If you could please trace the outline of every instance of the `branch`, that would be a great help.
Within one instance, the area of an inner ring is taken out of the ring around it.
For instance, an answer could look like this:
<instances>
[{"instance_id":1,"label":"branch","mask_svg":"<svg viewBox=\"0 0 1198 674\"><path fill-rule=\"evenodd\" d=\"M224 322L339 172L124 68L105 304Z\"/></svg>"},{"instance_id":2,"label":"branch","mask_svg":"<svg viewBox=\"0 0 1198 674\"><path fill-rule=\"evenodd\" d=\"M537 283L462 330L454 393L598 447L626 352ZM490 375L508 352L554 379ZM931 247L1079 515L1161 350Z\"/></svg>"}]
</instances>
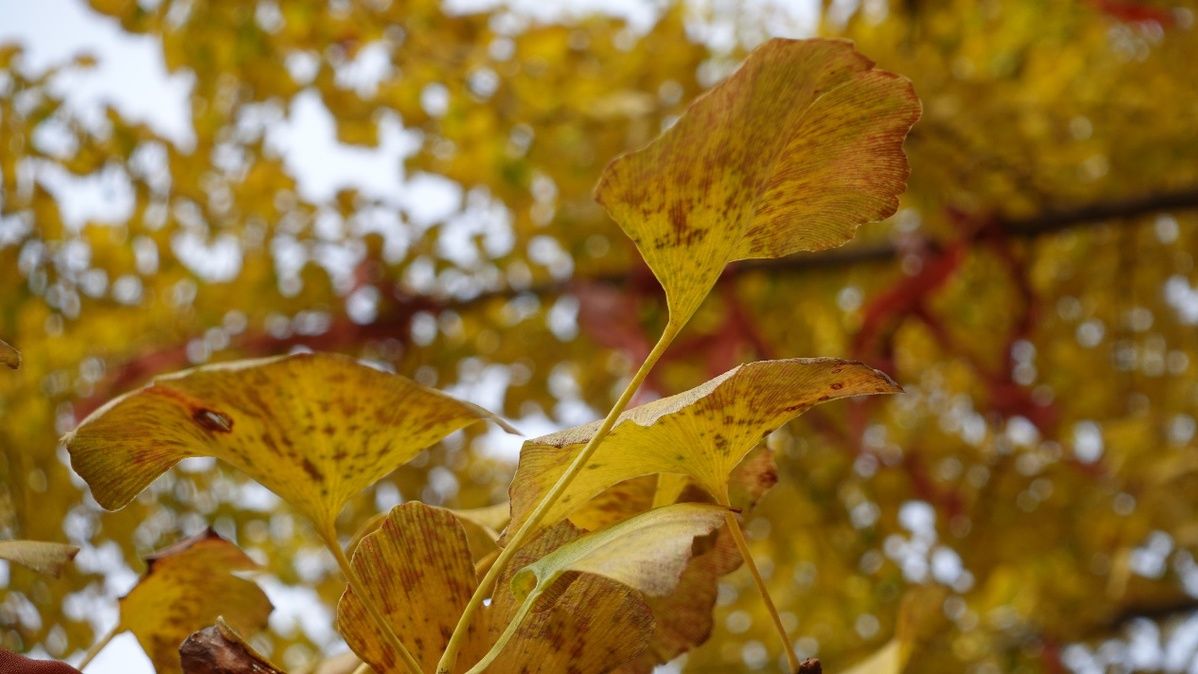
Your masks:
<instances>
[{"instance_id":1,"label":"branch","mask_svg":"<svg viewBox=\"0 0 1198 674\"><path fill-rule=\"evenodd\" d=\"M507 299L521 295L552 296L571 293L579 283L626 285L635 274L623 270L584 278L540 283L523 288L506 287L484 292L469 299L441 298L430 296L398 298L398 302L375 323L363 326L339 318L326 333L311 336L297 335L277 339L266 333L248 333L233 341L230 348L246 356L274 354L298 346L327 350L343 349L372 339L395 338L407 343L410 318L418 311L437 313L448 310L462 311L498 299ZM1011 236L1023 239L1032 239L1077 228L1102 225L1112 220L1133 218L1165 211L1198 209L1198 186L1184 190L1085 205L1067 210L1054 210L1024 219L997 218L996 225ZM773 273L798 273L871 264L889 263L900 257L901 250L892 243L858 245L819 253L797 255L778 259L747 261L731 265L720 279L725 282L749 271L765 271ZM81 419L108 399L156 374L183 368L190 365L184 345L136 356L114 369L113 375L99 385L92 395L77 402L75 406L76 417ZM971 237L975 240L987 235L984 229Z\"/></svg>"}]
</instances>

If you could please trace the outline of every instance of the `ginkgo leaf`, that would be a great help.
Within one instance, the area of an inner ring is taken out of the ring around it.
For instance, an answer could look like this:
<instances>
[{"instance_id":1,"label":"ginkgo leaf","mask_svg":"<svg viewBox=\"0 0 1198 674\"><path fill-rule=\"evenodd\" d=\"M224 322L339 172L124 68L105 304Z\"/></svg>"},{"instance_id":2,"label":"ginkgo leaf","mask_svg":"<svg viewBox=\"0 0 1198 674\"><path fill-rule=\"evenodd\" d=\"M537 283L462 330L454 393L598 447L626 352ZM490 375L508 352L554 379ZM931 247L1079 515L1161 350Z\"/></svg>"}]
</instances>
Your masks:
<instances>
[{"instance_id":1,"label":"ginkgo leaf","mask_svg":"<svg viewBox=\"0 0 1198 674\"><path fill-rule=\"evenodd\" d=\"M640 671L651 671L654 666L665 663L703 643L711 636L714 625L713 611L721 578L737 570L742 564L741 556L727 527L722 527L708 544L701 547L696 540L696 549L674 589L664 596L647 598L646 602L654 617L654 633L648 649L639 657ZM760 498L776 483L776 469L771 451L763 447L749 455L737 466L729 480L730 501L743 513L749 512ZM676 494L675 498L701 498L708 495L692 486L688 486Z\"/></svg>"},{"instance_id":2,"label":"ginkgo leaf","mask_svg":"<svg viewBox=\"0 0 1198 674\"><path fill-rule=\"evenodd\" d=\"M64 568L79 552L79 548L73 545L50 542L22 540L0 541L0 559L16 563L46 575L58 577Z\"/></svg>"},{"instance_id":3,"label":"ginkgo leaf","mask_svg":"<svg viewBox=\"0 0 1198 674\"><path fill-rule=\"evenodd\" d=\"M663 507L642 514L608 528L582 536L555 549L517 571L509 583L511 594L521 605L487 655L470 669L468 674L476 674L485 670L501 654L522 625L527 615L542 597L560 590L560 581L569 574L581 574L606 578L649 596L661 596L669 593L676 585L691 555L693 539L708 534L722 525L729 511L725 508L711 505L686 503Z\"/></svg>"},{"instance_id":4,"label":"ginkgo leaf","mask_svg":"<svg viewBox=\"0 0 1198 674\"><path fill-rule=\"evenodd\" d=\"M664 595L674 587L690 554L691 542L695 537L705 535L719 527L728 511L724 508L705 504L683 503L656 509L602 530L584 536L523 567L511 580L513 593L520 599L549 586L564 573L572 571L604 576L652 596Z\"/></svg>"},{"instance_id":5,"label":"ginkgo leaf","mask_svg":"<svg viewBox=\"0 0 1198 674\"><path fill-rule=\"evenodd\" d=\"M21 356L18 350L2 340L0 340L0 363L12 369L19 369L21 362Z\"/></svg>"},{"instance_id":6,"label":"ginkgo leaf","mask_svg":"<svg viewBox=\"0 0 1198 674\"><path fill-rule=\"evenodd\" d=\"M65 440L74 469L89 485L97 501L107 509L120 509L157 477L186 456L212 456L224 460L262 483L327 531L347 500L448 434L482 420L492 420L514 433L504 421L479 407L418 384L402 376L382 372L347 357L330 354L299 354L290 356L206 366L155 379L148 386L114 400L88 417Z\"/></svg>"},{"instance_id":7,"label":"ginkgo leaf","mask_svg":"<svg viewBox=\"0 0 1198 674\"><path fill-rule=\"evenodd\" d=\"M210 530L204 534L188 539L147 558L147 571L132 590L120 600L118 631L129 630L134 634L160 674L181 671L179 647L189 635L222 617L241 633L256 633L265 627L272 605L261 589L254 582L236 576L233 572L252 571L259 567L236 546Z\"/></svg>"},{"instance_id":8,"label":"ginkgo leaf","mask_svg":"<svg viewBox=\"0 0 1198 674\"><path fill-rule=\"evenodd\" d=\"M816 404L843 397L896 392L901 389L886 375L860 363L835 359L786 359L743 364L691 390L630 409L620 416L614 429L546 515L545 525L562 519L610 486L634 477L656 473L685 474L720 502L726 502L728 475L762 437ZM527 441L522 449L518 468L510 488L513 526L518 526L563 472L599 426L593 423Z\"/></svg>"},{"instance_id":9,"label":"ginkgo leaf","mask_svg":"<svg viewBox=\"0 0 1198 674\"><path fill-rule=\"evenodd\" d=\"M250 646L238 632L222 618L218 617L215 624L191 634L178 648L183 674L284 674L282 670Z\"/></svg>"},{"instance_id":10,"label":"ginkgo leaf","mask_svg":"<svg viewBox=\"0 0 1198 674\"><path fill-rule=\"evenodd\" d=\"M725 509L712 506L689 504L670 508L626 530L632 540L640 540L639 565L659 567L638 573L613 558L602 575L577 572L604 567L599 561L604 554L623 555L621 545L583 535L567 523L552 528L517 553L515 563L523 567L555 554L559 562L566 558L578 561L580 568L553 567L540 585L533 581L537 596L513 593L513 583L501 581L492 604L485 608L468 638L461 664L465 667L481 657L510 626L506 646L493 661L494 671L560 672L575 667L582 671L607 671L639 655L647 646L652 632L653 615L628 580L643 589L669 592L691 552L691 539L721 525ZM447 510L412 502L394 508L379 528L363 539L353 557L353 565L403 644L427 671L433 668L477 582L462 520ZM347 589L337 607L338 628L352 649L376 671L393 671L400 661L377 630L353 589ZM653 551L643 544L646 538L655 541ZM504 579L524 571L517 565Z\"/></svg>"},{"instance_id":11,"label":"ginkgo leaf","mask_svg":"<svg viewBox=\"0 0 1198 674\"><path fill-rule=\"evenodd\" d=\"M893 215L910 171L901 144L922 110L909 80L878 69L847 41L773 39L754 50L735 74L694 101L678 122L649 145L613 160L602 175L594 195L634 242L666 292L671 323L681 326L692 315L728 263L739 259L778 257L801 251L821 250L846 243L860 224Z\"/></svg>"},{"instance_id":12,"label":"ginkgo leaf","mask_svg":"<svg viewBox=\"0 0 1198 674\"><path fill-rule=\"evenodd\" d=\"M426 671L434 668L453 628L477 584L472 558L465 532L456 517L448 511L416 502L409 502L393 508L374 531L364 537L353 554L352 565L373 595L373 599L403 644ZM401 658L379 634L360 598L348 588L337 605L337 627L352 649L378 672L400 671Z\"/></svg>"}]
</instances>

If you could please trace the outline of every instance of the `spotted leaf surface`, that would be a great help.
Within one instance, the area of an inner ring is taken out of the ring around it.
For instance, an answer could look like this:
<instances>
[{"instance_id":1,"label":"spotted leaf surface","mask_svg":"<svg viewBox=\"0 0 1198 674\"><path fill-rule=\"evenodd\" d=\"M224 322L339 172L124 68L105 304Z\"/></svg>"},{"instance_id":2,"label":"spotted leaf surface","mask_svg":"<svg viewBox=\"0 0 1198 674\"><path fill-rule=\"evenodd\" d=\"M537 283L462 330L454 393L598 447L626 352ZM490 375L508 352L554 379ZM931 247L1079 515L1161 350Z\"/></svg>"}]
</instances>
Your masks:
<instances>
[{"instance_id":1,"label":"spotted leaf surface","mask_svg":"<svg viewBox=\"0 0 1198 674\"><path fill-rule=\"evenodd\" d=\"M420 385L404 377L379 371L346 357L330 354L300 354L278 358L246 361L203 367L163 377L98 409L65 439L75 471L88 483L97 501L107 509L121 508L180 458L209 455L223 460L262 483L322 527L330 528L345 501L450 433L481 420L492 420L511 430L504 422L481 408Z\"/></svg>"},{"instance_id":2,"label":"spotted leaf surface","mask_svg":"<svg viewBox=\"0 0 1198 674\"><path fill-rule=\"evenodd\" d=\"M477 581L462 520L449 511L413 502L395 508L375 531L364 537L353 557L354 566L400 639L427 671L431 671ZM649 644L654 618L639 592L607 578L586 574L572 574L541 594L493 662L490 671L540 673L609 671L641 655ZM544 532L514 556L512 567L501 576L490 605L482 610L469 635L456 671L464 671L486 654L518 612L524 598L513 595L510 580L516 570L580 538L582 532L565 522ZM338 627L350 648L377 671L394 671L398 662L352 590L347 590L338 605Z\"/></svg>"},{"instance_id":3,"label":"spotted leaf surface","mask_svg":"<svg viewBox=\"0 0 1198 674\"><path fill-rule=\"evenodd\" d=\"M685 324L729 262L749 258L769 258L839 246L852 237L858 225L890 216L896 209L909 172L901 144L922 110L909 80L877 69L847 41L773 39L756 49L732 76L696 100L676 124L646 147L615 159L606 169L595 191L596 198L632 239L666 291L672 323Z\"/></svg>"},{"instance_id":4,"label":"spotted leaf surface","mask_svg":"<svg viewBox=\"0 0 1198 674\"><path fill-rule=\"evenodd\" d=\"M147 559L147 571L132 590L120 600L120 629L132 631L160 674L181 671L179 647L194 632L213 623L220 617L242 634L252 634L264 629L273 606L257 584L233 574L257 569L257 565L232 543L210 531L199 536L185 540Z\"/></svg>"},{"instance_id":5,"label":"spotted leaf surface","mask_svg":"<svg viewBox=\"0 0 1198 674\"><path fill-rule=\"evenodd\" d=\"M547 525L567 516L612 485L634 477L656 473L686 475L718 500L726 499L729 474L762 437L816 404L844 397L895 392L901 390L886 375L860 363L835 359L784 359L743 364L691 390L627 410L582 471L546 515ZM599 426L589 424L527 441L522 449L519 465L510 489L513 523L520 524Z\"/></svg>"},{"instance_id":6,"label":"spotted leaf surface","mask_svg":"<svg viewBox=\"0 0 1198 674\"><path fill-rule=\"evenodd\" d=\"M55 577L59 576L65 566L73 560L79 550L78 546L51 542L20 540L0 541L0 559L21 565L43 574Z\"/></svg>"},{"instance_id":7,"label":"spotted leaf surface","mask_svg":"<svg viewBox=\"0 0 1198 674\"><path fill-rule=\"evenodd\" d=\"M18 350L2 340L0 340L0 363L11 369L19 369L21 362L21 357Z\"/></svg>"},{"instance_id":8,"label":"spotted leaf surface","mask_svg":"<svg viewBox=\"0 0 1198 674\"><path fill-rule=\"evenodd\" d=\"M375 531L365 536L353 554L352 563L399 639L425 670L433 670L463 609L477 585L472 558L465 531L452 512L411 501L392 509ZM348 588L337 605L338 628L352 649L378 672L401 671L400 658L378 632L360 598Z\"/></svg>"}]
</instances>

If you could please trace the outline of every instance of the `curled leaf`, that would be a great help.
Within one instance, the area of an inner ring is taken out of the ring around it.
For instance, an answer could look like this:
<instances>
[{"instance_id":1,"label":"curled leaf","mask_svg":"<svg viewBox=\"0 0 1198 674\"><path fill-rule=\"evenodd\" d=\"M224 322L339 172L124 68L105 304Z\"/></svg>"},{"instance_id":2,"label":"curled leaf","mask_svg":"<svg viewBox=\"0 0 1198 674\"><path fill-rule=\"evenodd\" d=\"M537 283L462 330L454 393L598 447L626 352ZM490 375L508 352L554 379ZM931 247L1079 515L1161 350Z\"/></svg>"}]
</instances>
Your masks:
<instances>
[{"instance_id":1,"label":"curled leaf","mask_svg":"<svg viewBox=\"0 0 1198 674\"><path fill-rule=\"evenodd\" d=\"M570 571L595 574L614 580L651 596L665 595L675 586L690 555L691 543L695 537L705 535L721 526L728 511L721 507L703 504L684 503L653 510L603 530L585 535L525 566L512 578L511 587L517 598L522 599L535 592L542 592L564 574Z\"/></svg>"},{"instance_id":2,"label":"curled leaf","mask_svg":"<svg viewBox=\"0 0 1198 674\"><path fill-rule=\"evenodd\" d=\"M21 362L21 356L19 351L15 348L2 340L0 340L0 363L12 369L19 369Z\"/></svg>"},{"instance_id":3,"label":"curled leaf","mask_svg":"<svg viewBox=\"0 0 1198 674\"><path fill-rule=\"evenodd\" d=\"M215 624L190 635L179 648L180 660L184 674L283 674L283 671L271 663L248 644L235 629L222 618L218 618Z\"/></svg>"},{"instance_id":4,"label":"curled leaf","mask_svg":"<svg viewBox=\"0 0 1198 674\"><path fill-rule=\"evenodd\" d=\"M642 514L603 530L588 534L561 546L520 569L510 580L510 590L519 607L504 631L487 654L467 674L476 674L485 670L499 657L523 625L528 614L545 597L563 592L562 584L573 575L605 578L650 596L666 595L676 586L692 551L693 540L714 530L722 524L729 511L721 507L689 503L664 507Z\"/></svg>"},{"instance_id":5,"label":"curled leaf","mask_svg":"<svg viewBox=\"0 0 1198 674\"><path fill-rule=\"evenodd\" d=\"M119 509L179 460L192 456L212 456L225 461L259 481L327 531L347 500L448 434L478 421L491 420L512 431L504 421L479 407L418 384L402 376L382 372L347 357L330 354L300 354L283 357L206 366L159 378L144 388L111 401L82 422L65 440L74 469L89 485L97 501L107 509Z\"/></svg>"},{"instance_id":6,"label":"curled leaf","mask_svg":"<svg viewBox=\"0 0 1198 674\"><path fill-rule=\"evenodd\" d=\"M77 546L59 543L22 540L12 540L8 541L0 541L0 559L16 563L46 575L58 577L67 563L71 562L80 550Z\"/></svg>"},{"instance_id":7,"label":"curled leaf","mask_svg":"<svg viewBox=\"0 0 1198 674\"><path fill-rule=\"evenodd\" d=\"M258 566L236 546L210 530L204 534L188 539L147 558L147 571L132 590L120 600L119 631L128 630L134 634L159 673L181 672L179 646L193 632L213 623L221 616L241 633L255 633L264 628L272 608L270 601L254 582L235 576L235 572L256 570Z\"/></svg>"},{"instance_id":8,"label":"curled leaf","mask_svg":"<svg viewBox=\"0 0 1198 674\"><path fill-rule=\"evenodd\" d=\"M901 390L884 374L860 363L835 359L788 359L749 363L733 369L693 389L628 410L583 469L549 511L544 521L547 525L565 517L610 486L635 477L657 473L685 475L722 503L727 499L728 475L765 435L817 404L844 397L895 392ZM589 424L527 441L522 449L519 466L511 486L512 522L518 526L595 432L598 424Z\"/></svg>"},{"instance_id":9,"label":"curled leaf","mask_svg":"<svg viewBox=\"0 0 1198 674\"><path fill-rule=\"evenodd\" d=\"M646 147L617 158L605 169L594 195L634 242L665 290L672 324L681 325L692 315L729 261L753 258L769 258L839 246L851 238L859 224L888 217L895 211L909 171L901 143L920 114L919 102L908 79L877 69L847 41L773 39L757 48L733 75L694 101L677 123Z\"/></svg>"}]
</instances>

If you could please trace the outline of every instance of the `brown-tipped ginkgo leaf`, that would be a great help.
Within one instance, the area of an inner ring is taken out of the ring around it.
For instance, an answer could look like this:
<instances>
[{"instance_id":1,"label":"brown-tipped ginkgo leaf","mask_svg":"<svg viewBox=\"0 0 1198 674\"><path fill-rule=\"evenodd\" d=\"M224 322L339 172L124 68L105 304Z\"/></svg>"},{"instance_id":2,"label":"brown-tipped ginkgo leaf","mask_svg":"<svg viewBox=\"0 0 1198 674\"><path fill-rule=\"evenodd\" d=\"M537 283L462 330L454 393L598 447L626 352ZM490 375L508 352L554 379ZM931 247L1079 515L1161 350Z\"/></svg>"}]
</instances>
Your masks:
<instances>
[{"instance_id":1,"label":"brown-tipped ginkgo leaf","mask_svg":"<svg viewBox=\"0 0 1198 674\"><path fill-rule=\"evenodd\" d=\"M821 358L762 361L741 365L693 389L628 410L618 420L613 430L545 516L546 526L565 517L610 486L640 475L668 473L687 475L720 502L726 501L728 474L764 436L816 404L844 397L898 392L900 388L883 373L857 362ZM598 428L597 422L527 441L522 448L518 468L510 488L513 527L520 525Z\"/></svg>"},{"instance_id":2,"label":"brown-tipped ginkgo leaf","mask_svg":"<svg viewBox=\"0 0 1198 674\"><path fill-rule=\"evenodd\" d=\"M233 572L254 571L259 567L236 546L210 530L205 533L183 541L146 559L148 570L132 590L120 600L120 617L118 629L132 631L159 673L181 672L179 647L193 632L214 623L220 616L242 634L253 634L264 628L272 608L270 601L254 582L238 577Z\"/></svg>"},{"instance_id":3,"label":"brown-tipped ginkgo leaf","mask_svg":"<svg viewBox=\"0 0 1198 674\"><path fill-rule=\"evenodd\" d=\"M679 326L691 316L728 263L740 259L778 257L801 251L821 250L846 243L860 224L893 215L910 171L901 144L922 110L909 80L881 70L846 41L773 39L754 50L735 74L694 101L677 123L646 147L614 159L602 175L594 195L629 236L665 289L672 323Z\"/></svg>"},{"instance_id":4,"label":"brown-tipped ginkgo leaf","mask_svg":"<svg viewBox=\"0 0 1198 674\"><path fill-rule=\"evenodd\" d=\"M0 559L16 563L45 575L58 577L66 565L77 555L79 548L73 545L51 542L20 540L0 541Z\"/></svg>"},{"instance_id":5,"label":"brown-tipped ginkgo leaf","mask_svg":"<svg viewBox=\"0 0 1198 674\"><path fill-rule=\"evenodd\" d=\"M347 357L331 354L299 354L202 367L159 378L140 390L115 399L91 415L65 440L74 468L89 485L96 500L109 510L123 507L159 475L187 456L211 456L224 460L259 481L328 532L345 501L453 431L483 420L491 420L512 431L501 419L479 407L418 384L402 376L382 372Z\"/></svg>"},{"instance_id":6,"label":"brown-tipped ginkgo leaf","mask_svg":"<svg viewBox=\"0 0 1198 674\"><path fill-rule=\"evenodd\" d=\"M0 340L0 363L12 369L19 369L21 362L21 357L18 350L2 340Z\"/></svg>"},{"instance_id":7,"label":"brown-tipped ginkgo leaf","mask_svg":"<svg viewBox=\"0 0 1198 674\"><path fill-rule=\"evenodd\" d=\"M180 661L184 674L284 674L284 672L259 653L243 639L239 633L222 618L218 618L215 624L191 634L179 648Z\"/></svg>"}]
</instances>

